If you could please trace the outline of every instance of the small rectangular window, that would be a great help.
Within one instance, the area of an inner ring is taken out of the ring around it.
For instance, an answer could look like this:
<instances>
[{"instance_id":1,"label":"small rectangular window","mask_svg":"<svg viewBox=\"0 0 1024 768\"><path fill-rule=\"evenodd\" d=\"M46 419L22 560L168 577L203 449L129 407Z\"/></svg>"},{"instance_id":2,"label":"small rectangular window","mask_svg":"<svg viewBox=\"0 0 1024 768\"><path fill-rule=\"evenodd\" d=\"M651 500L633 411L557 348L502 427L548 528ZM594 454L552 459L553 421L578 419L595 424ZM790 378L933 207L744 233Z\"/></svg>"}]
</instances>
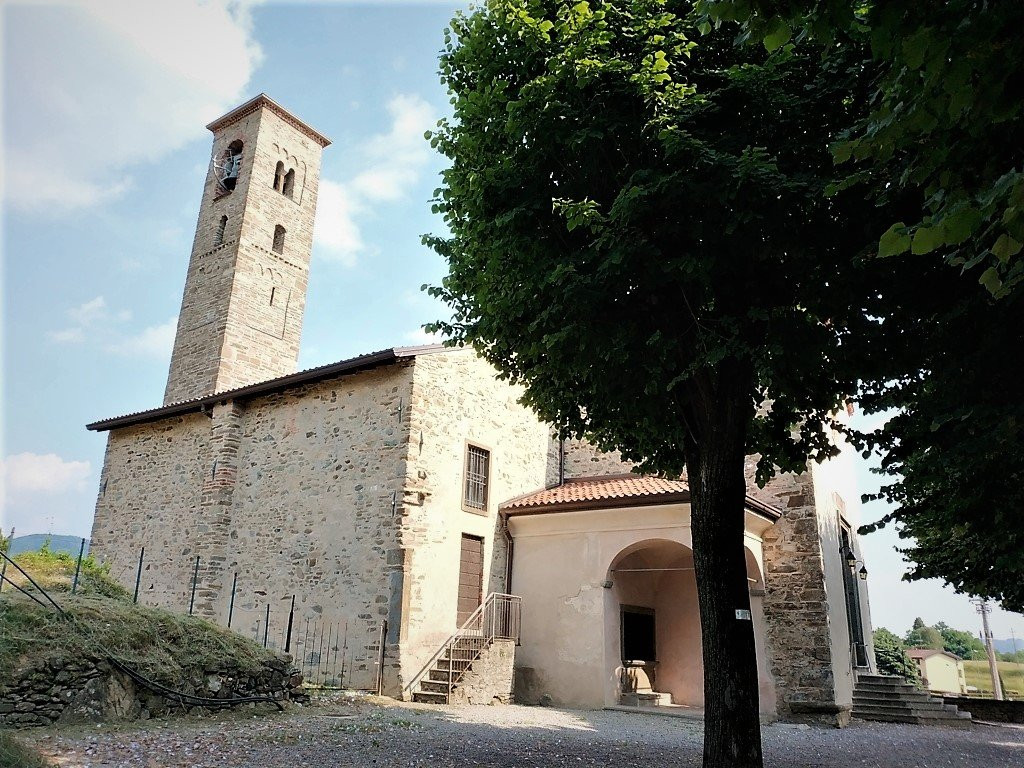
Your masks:
<instances>
[{"instance_id":1,"label":"small rectangular window","mask_svg":"<svg viewBox=\"0 0 1024 768\"><path fill-rule=\"evenodd\" d=\"M465 473L464 496L464 507L469 510L483 511L487 510L488 497L490 451L474 445L467 445Z\"/></svg>"}]
</instances>

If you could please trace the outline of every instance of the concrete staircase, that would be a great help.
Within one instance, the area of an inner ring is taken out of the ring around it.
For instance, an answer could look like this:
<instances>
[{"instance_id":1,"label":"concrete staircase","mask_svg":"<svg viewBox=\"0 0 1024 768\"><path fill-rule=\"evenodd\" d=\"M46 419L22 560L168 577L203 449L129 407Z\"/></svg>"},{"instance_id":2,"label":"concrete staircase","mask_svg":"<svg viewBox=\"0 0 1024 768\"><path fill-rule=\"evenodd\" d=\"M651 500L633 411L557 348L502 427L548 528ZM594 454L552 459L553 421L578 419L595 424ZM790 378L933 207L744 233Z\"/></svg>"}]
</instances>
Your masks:
<instances>
[{"instance_id":1,"label":"concrete staircase","mask_svg":"<svg viewBox=\"0 0 1024 768\"><path fill-rule=\"evenodd\" d=\"M853 717L866 720L969 728L971 724L971 713L960 712L955 705L946 704L941 697L934 696L905 682L903 678L892 676L858 674L853 696Z\"/></svg>"},{"instance_id":2,"label":"concrete staircase","mask_svg":"<svg viewBox=\"0 0 1024 768\"><path fill-rule=\"evenodd\" d=\"M452 693L463 676L472 669L473 661L479 657L481 650L479 638L460 638L446 648L443 654L436 658L425 676L419 680L417 689L413 694L413 700L421 703L444 704L449 703ZM449 680L454 681L449 686Z\"/></svg>"}]
</instances>

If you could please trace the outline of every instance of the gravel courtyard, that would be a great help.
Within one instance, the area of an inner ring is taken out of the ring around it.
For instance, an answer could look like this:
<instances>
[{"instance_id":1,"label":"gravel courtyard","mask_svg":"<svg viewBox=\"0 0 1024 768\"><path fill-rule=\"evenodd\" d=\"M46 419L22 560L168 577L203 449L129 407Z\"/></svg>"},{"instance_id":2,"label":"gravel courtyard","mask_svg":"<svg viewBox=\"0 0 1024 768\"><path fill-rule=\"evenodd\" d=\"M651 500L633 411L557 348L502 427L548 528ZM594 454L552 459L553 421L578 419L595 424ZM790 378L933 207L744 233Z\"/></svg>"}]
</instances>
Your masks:
<instances>
[{"instance_id":1,"label":"gravel courtyard","mask_svg":"<svg viewBox=\"0 0 1024 768\"><path fill-rule=\"evenodd\" d=\"M253 715L234 713L205 718L153 721L130 726L26 731L20 735L35 744L59 766L98 768L294 768L298 767L489 766L500 768L544 766L682 767L700 765L702 730L700 721L613 711L579 711L515 706L475 707L429 707L388 702L343 701L294 709L284 714ZM762 729L767 766L778 768L873 766L880 768L929 768L956 767L1021 768L1024 764L1024 728L976 726L969 730L856 722L844 730L773 725Z\"/></svg>"}]
</instances>

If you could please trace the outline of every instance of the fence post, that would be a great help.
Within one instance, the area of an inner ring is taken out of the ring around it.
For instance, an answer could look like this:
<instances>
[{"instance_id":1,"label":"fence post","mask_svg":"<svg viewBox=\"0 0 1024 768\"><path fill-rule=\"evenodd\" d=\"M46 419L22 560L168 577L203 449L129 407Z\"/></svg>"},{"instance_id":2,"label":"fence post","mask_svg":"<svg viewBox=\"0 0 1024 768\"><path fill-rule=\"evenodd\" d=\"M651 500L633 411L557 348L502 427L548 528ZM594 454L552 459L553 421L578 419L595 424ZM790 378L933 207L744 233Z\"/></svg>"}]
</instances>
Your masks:
<instances>
[{"instance_id":1,"label":"fence post","mask_svg":"<svg viewBox=\"0 0 1024 768\"><path fill-rule=\"evenodd\" d=\"M267 644L269 629L270 606L269 601L266 607L266 616L264 630L263 647L266 648Z\"/></svg>"},{"instance_id":2,"label":"fence post","mask_svg":"<svg viewBox=\"0 0 1024 768\"><path fill-rule=\"evenodd\" d=\"M295 595L292 595L288 619L284 652L289 654L290 650L290 646L293 624Z\"/></svg>"},{"instance_id":3,"label":"fence post","mask_svg":"<svg viewBox=\"0 0 1024 768\"><path fill-rule=\"evenodd\" d=\"M194 601L197 583L198 571L201 556L197 555L194 568L189 609L189 615L191 616L193 612Z\"/></svg>"},{"instance_id":4,"label":"fence post","mask_svg":"<svg viewBox=\"0 0 1024 768\"><path fill-rule=\"evenodd\" d=\"M383 666L385 653L385 640L387 633L388 624L387 619L383 619L381 624L379 637L378 660L377 666L376 695L380 696L382 691Z\"/></svg>"},{"instance_id":5,"label":"fence post","mask_svg":"<svg viewBox=\"0 0 1024 768\"><path fill-rule=\"evenodd\" d=\"M5 577L7 566L7 560L5 559L0 567L0 590L1 592L5 581ZM13 542L15 529L13 526L8 541L8 546L5 554L9 554L10 546ZM2 538L2 530L0 530L0 538Z\"/></svg>"},{"instance_id":6,"label":"fence post","mask_svg":"<svg viewBox=\"0 0 1024 768\"><path fill-rule=\"evenodd\" d=\"M233 580L229 605L229 612L227 622L227 628L230 628L231 626L236 589L237 581L237 572L235 572L233 576Z\"/></svg>"},{"instance_id":7,"label":"fence post","mask_svg":"<svg viewBox=\"0 0 1024 768\"><path fill-rule=\"evenodd\" d=\"M134 594L133 599L133 603L137 603L140 585L142 568L144 557L145 547L142 547L140 550Z\"/></svg>"},{"instance_id":8,"label":"fence post","mask_svg":"<svg viewBox=\"0 0 1024 768\"><path fill-rule=\"evenodd\" d=\"M71 594L75 594L77 590L77 586L84 552L85 538L83 537L80 545L80 549L76 564L76 568L73 580Z\"/></svg>"}]
</instances>

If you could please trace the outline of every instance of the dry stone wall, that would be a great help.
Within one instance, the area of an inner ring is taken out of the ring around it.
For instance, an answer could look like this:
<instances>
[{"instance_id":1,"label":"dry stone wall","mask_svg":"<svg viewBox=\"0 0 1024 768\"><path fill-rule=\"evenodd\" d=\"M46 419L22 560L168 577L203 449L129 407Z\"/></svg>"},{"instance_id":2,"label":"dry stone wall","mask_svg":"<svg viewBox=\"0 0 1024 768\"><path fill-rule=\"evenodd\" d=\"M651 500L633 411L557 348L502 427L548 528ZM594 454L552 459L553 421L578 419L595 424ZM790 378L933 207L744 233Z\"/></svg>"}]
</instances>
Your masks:
<instances>
[{"instance_id":1,"label":"dry stone wall","mask_svg":"<svg viewBox=\"0 0 1024 768\"><path fill-rule=\"evenodd\" d=\"M0 687L0 726L23 727L92 722L113 722L149 718L207 708L186 706L140 686L99 656L74 660L54 660L45 666L26 669ZM285 659L273 659L253 673L230 668L209 669L195 679L181 682L177 687L182 693L224 701L251 696L269 696L279 701L306 700L301 678Z\"/></svg>"}]
</instances>

